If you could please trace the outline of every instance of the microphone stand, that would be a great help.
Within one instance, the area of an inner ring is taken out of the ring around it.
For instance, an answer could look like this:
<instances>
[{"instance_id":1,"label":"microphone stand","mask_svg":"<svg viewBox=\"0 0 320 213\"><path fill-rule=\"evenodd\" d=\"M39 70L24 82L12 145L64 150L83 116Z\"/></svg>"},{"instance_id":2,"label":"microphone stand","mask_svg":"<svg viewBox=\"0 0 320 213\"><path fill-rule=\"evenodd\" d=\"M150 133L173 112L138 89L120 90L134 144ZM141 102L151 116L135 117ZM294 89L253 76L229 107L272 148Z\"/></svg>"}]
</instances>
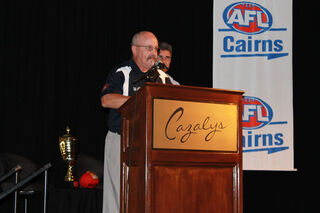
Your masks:
<instances>
[{"instance_id":1,"label":"microphone stand","mask_svg":"<svg viewBox=\"0 0 320 213\"><path fill-rule=\"evenodd\" d=\"M22 168L19 164L17 165L13 168L6 174L1 177L0 178L0 182L4 181L6 179L15 173L21 171Z\"/></svg>"},{"instance_id":2,"label":"microphone stand","mask_svg":"<svg viewBox=\"0 0 320 213\"><path fill-rule=\"evenodd\" d=\"M17 184L19 180L19 172L20 172L22 168L19 164L17 165L13 168L6 174L1 177L0 178L0 182L4 181L6 179L12 175L15 174L15 184ZM18 193L19 192L15 191L14 196L14 213L17 213L17 205L18 197Z\"/></svg>"},{"instance_id":3,"label":"microphone stand","mask_svg":"<svg viewBox=\"0 0 320 213\"><path fill-rule=\"evenodd\" d=\"M0 193L0 200L8 195L13 192L17 192L18 189L39 175L43 172L45 172L44 179L44 188L43 197L44 195L43 204L43 213L46 213L46 208L47 190L47 170L52 166L51 163L48 163L41 168L36 171L30 175L28 177L17 183L6 191Z\"/></svg>"}]
</instances>

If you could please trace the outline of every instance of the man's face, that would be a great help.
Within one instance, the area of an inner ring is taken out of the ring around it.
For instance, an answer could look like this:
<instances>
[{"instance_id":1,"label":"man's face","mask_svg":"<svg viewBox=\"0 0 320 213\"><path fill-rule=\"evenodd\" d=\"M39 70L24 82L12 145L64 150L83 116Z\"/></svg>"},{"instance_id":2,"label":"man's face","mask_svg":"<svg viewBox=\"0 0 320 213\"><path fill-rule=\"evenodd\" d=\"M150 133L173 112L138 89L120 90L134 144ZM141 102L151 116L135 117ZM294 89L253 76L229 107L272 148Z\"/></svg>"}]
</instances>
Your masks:
<instances>
[{"instance_id":1,"label":"man's face","mask_svg":"<svg viewBox=\"0 0 320 213\"><path fill-rule=\"evenodd\" d=\"M171 59L171 55L170 51L166 50L160 50L158 57L159 61L160 61L165 64L169 69L170 67ZM166 72L167 71L169 70L162 70Z\"/></svg>"},{"instance_id":2,"label":"man's face","mask_svg":"<svg viewBox=\"0 0 320 213\"><path fill-rule=\"evenodd\" d=\"M145 33L147 34L140 35L138 40L132 47L133 58L137 65L138 65L142 72L146 72L153 66L156 61L157 58L158 42L157 38L152 34L150 33Z\"/></svg>"}]
</instances>

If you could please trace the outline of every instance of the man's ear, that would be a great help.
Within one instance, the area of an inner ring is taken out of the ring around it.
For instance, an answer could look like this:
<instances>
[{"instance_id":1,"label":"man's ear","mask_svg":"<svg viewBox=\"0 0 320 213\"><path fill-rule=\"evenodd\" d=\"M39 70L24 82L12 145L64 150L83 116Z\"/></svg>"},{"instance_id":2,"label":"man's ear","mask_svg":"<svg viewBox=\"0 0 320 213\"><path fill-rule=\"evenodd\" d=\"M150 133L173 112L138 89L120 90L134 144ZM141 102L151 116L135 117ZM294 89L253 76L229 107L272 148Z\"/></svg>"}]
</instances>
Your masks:
<instances>
[{"instance_id":1,"label":"man's ear","mask_svg":"<svg viewBox=\"0 0 320 213\"><path fill-rule=\"evenodd\" d=\"M136 55L136 46L132 45L131 46L132 55Z\"/></svg>"}]
</instances>

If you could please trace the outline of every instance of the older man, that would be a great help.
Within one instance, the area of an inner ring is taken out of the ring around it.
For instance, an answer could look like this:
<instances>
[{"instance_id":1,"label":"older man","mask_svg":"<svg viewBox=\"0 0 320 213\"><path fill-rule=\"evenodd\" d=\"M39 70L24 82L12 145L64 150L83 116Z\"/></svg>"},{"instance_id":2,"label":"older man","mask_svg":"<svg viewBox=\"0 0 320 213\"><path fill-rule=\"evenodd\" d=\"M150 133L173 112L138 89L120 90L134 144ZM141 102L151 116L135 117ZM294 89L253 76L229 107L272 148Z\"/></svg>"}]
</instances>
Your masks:
<instances>
[{"instance_id":1,"label":"older man","mask_svg":"<svg viewBox=\"0 0 320 213\"><path fill-rule=\"evenodd\" d=\"M134 93L136 91L145 84L145 78L139 81L135 81L151 69L157 60L158 45L158 41L156 37L153 33L146 31L142 31L133 36L131 44L132 58L119 65L108 74L107 80L101 94L101 105L105 108L110 108L108 118L108 124L109 130L106 137L105 146L104 182L103 203L103 213L114 213L119 212L120 208L120 138L121 127L120 126L120 115L117 109L127 101ZM163 83L172 83L168 77L163 71L160 75L163 78L158 78L156 82Z\"/></svg>"}]
</instances>

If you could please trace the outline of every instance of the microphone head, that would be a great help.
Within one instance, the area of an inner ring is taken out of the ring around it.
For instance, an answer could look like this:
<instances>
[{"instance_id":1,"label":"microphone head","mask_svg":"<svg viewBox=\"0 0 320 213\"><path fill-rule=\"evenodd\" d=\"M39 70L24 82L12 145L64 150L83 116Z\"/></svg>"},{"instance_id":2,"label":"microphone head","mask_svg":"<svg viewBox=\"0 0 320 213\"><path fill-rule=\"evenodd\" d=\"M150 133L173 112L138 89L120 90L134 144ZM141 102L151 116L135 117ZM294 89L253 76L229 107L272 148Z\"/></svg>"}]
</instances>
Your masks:
<instances>
[{"instance_id":1,"label":"microphone head","mask_svg":"<svg viewBox=\"0 0 320 213\"><path fill-rule=\"evenodd\" d=\"M165 64L160 61L155 61L157 62L153 65L156 66L157 69L164 70L168 70L169 69Z\"/></svg>"},{"instance_id":2,"label":"microphone head","mask_svg":"<svg viewBox=\"0 0 320 213\"><path fill-rule=\"evenodd\" d=\"M18 164L13 168L15 172L22 170L22 167Z\"/></svg>"}]
</instances>

